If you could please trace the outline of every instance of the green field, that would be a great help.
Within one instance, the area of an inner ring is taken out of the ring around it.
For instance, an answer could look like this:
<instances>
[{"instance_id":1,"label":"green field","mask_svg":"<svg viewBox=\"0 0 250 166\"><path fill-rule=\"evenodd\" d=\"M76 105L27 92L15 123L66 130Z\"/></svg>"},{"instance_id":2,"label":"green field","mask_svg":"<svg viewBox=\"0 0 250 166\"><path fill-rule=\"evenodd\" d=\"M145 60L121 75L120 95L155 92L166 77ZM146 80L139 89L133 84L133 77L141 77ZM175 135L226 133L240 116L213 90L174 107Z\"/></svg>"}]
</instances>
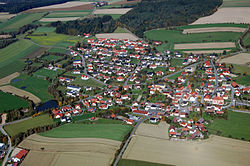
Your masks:
<instances>
[{"instance_id":1,"label":"green field","mask_svg":"<svg viewBox=\"0 0 250 166\"><path fill-rule=\"evenodd\" d=\"M0 91L0 113L3 113L1 112L14 109L23 108L27 108L29 105L29 103L25 100L13 95Z\"/></svg>"},{"instance_id":2,"label":"green field","mask_svg":"<svg viewBox=\"0 0 250 166\"><path fill-rule=\"evenodd\" d=\"M18 134L19 133L27 131L29 129L31 129L37 127L48 125L55 123L52 119L51 120L48 114L44 114L44 115L39 116L20 122L5 126L4 127L4 128L8 134L12 137Z\"/></svg>"},{"instance_id":3,"label":"green field","mask_svg":"<svg viewBox=\"0 0 250 166\"><path fill-rule=\"evenodd\" d=\"M80 12L76 11L78 12L73 11L69 12L70 11L63 12L65 11L61 11L59 12L53 12L49 13L46 17L45 15L45 18L58 18L73 17L81 17L89 15L90 12L88 11L78 11Z\"/></svg>"},{"instance_id":4,"label":"green field","mask_svg":"<svg viewBox=\"0 0 250 166\"><path fill-rule=\"evenodd\" d=\"M173 67L179 67L184 65L182 64L184 61L184 59L180 59L172 58L170 61L170 66Z\"/></svg>"},{"instance_id":5,"label":"green field","mask_svg":"<svg viewBox=\"0 0 250 166\"><path fill-rule=\"evenodd\" d=\"M250 71L250 67L249 67L245 65L239 65L233 64L233 67L232 72L235 73L242 73L243 74L245 72L249 72Z\"/></svg>"},{"instance_id":6,"label":"green field","mask_svg":"<svg viewBox=\"0 0 250 166\"><path fill-rule=\"evenodd\" d=\"M219 23L215 24L201 24L187 25L176 27L178 30L190 29L195 28L203 28L218 27L237 27L242 28L246 28L249 26L246 24L236 24L230 23L232 24L228 23Z\"/></svg>"},{"instance_id":7,"label":"green field","mask_svg":"<svg viewBox=\"0 0 250 166\"><path fill-rule=\"evenodd\" d=\"M167 30L161 29L159 30L153 30L145 32L145 35L147 39L155 40L164 42L163 43L163 44L157 47L158 50L162 51L167 49L172 50L174 49L174 44L183 43L196 43L215 42L236 42L239 37L240 37L241 33L235 32L217 32L207 33L187 34L182 34L182 31L180 30Z\"/></svg>"},{"instance_id":8,"label":"green field","mask_svg":"<svg viewBox=\"0 0 250 166\"><path fill-rule=\"evenodd\" d=\"M222 8L223 7L250 7L250 0L223 0Z\"/></svg>"},{"instance_id":9,"label":"green field","mask_svg":"<svg viewBox=\"0 0 250 166\"><path fill-rule=\"evenodd\" d=\"M10 84L18 88L22 89L22 87L27 87L23 89L23 90L27 91L33 94L39 98L40 98L42 102L48 101L49 100L53 98L52 96L48 94L47 90L49 85L49 82L47 80L41 79L37 77L33 76L32 77L24 74L21 74L20 76L15 79L21 79L20 81L13 83Z\"/></svg>"},{"instance_id":10,"label":"green field","mask_svg":"<svg viewBox=\"0 0 250 166\"><path fill-rule=\"evenodd\" d=\"M43 33L54 32L56 28L52 27L47 27L41 26L43 27L38 27L35 32L36 33Z\"/></svg>"},{"instance_id":11,"label":"green field","mask_svg":"<svg viewBox=\"0 0 250 166\"><path fill-rule=\"evenodd\" d=\"M248 34L244 37L243 42L246 47L248 47L246 46L250 47L250 33L246 33Z\"/></svg>"},{"instance_id":12,"label":"green field","mask_svg":"<svg viewBox=\"0 0 250 166\"><path fill-rule=\"evenodd\" d=\"M39 70L34 73L33 72L34 76L38 76L41 77L39 76L53 78L55 77L63 71L61 70L55 70L57 71L45 69L44 68Z\"/></svg>"},{"instance_id":13,"label":"green field","mask_svg":"<svg viewBox=\"0 0 250 166\"><path fill-rule=\"evenodd\" d=\"M13 73L17 71L21 71L23 69L24 65L24 59L21 58L23 58L27 55L39 47L33 44L29 41L25 40L20 40L2 49L0 49L0 71L0 78L4 77Z\"/></svg>"},{"instance_id":14,"label":"green field","mask_svg":"<svg viewBox=\"0 0 250 166\"><path fill-rule=\"evenodd\" d=\"M171 166L167 164L165 164L154 163L143 161L135 160L125 159L121 159L118 164L118 166Z\"/></svg>"},{"instance_id":15,"label":"green field","mask_svg":"<svg viewBox=\"0 0 250 166\"><path fill-rule=\"evenodd\" d=\"M217 132L215 131L220 131L222 132L222 136L228 137L230 135L233 137L231 138L236 138L240 139L243 138L246 140L250 140L250 114L244 113L238 113L230 111L228 111L228 120L220 119L215 119L213 123L209 126L209 130L208 131L214 134Z\"/></svg>"},{"instance_id":16,"label":"green field","mask_svg":"<svg viewBox=\"0 0 250 166\"><path fill-rule=\"evenodd\" d=\"M168 77L168 79L173 80L177 79L181 74L181 72L178 73L172 76Z\"/></svg>"},{"instance_id":17,"label":"green field","mask_svg":"<svg viewBox=\"0 0 250 166\"><path fill-rule=\"evenodd\" d=\"M90 118L95 116L95 113L88 113L78 116L74 116L72 117L72 121L82 121Z\"/></svg>"},{"instance_id":18,"label":"green field","mask_svg":"<svg viewBox=\"0 0 250 166\"><path fill-rule=\"evenodd\" d=\"M54 61L61 58L60 56L52 55L48 55L43 57L40 59L50 61Z\"/></svg>"},{"instance_id":19,"label":"green field","mask_svg":"<svg viewBox=\"0 0 250 166\"><path fill-rule=\"evenodd\" d=\"M118 27L117 27L115 31L112 33L128 33L124 28Z\"/></svg>"},{"instance_id":20,"label":"green field","mask_svg":"<svg viewBox=\"0 0 250 166\"><path fill-rule=\"evenodd\" d=\"M94 15L100 16L101 16L101 17L105 15L108 15L113 16L111 17L115 20L118 19L123 15L121 14L96 14Z\"/></svg>"},{"instance_id":21,"label":"green field","mask_svg":"<svg viewBox=\"0 0 250 166\"><path fill-rule=\"evenodd\" d=\"M70 124L66 124L43 133L40 133L40 135L48 137L63 138L103 138L121 141L123 140L125 135L127 135L132 128L132 126L117 124L76 124L72 123Z\"/></svg>"},{"instance_id":22,"label":"green field","mask_svg":"<svg viewBox=\"0 0 250 166\"><path fill-rule=\"evenodd\" d=\"M19 28L27 24L29 24L33 22L34 21L41 19L42 17L45 13L30 13L26 14L20 14L13 18L5 22L0 24L0 30L3 31L8 31L8 32L17 30Z\"/></svg>"},{"instance_id":23,"label":"green field","mask_svg":"<svg viewBox=\"0 0 250 166\"><path fill-rule=\"evenodd\" d=\"M250 80L249 82L250 78L250 75L242 76L244 75L240 76L239 76L235 78L233 78L234 81L239 84L242 85L250 86Z\"/></svg>"},{"instance_id":24,"label":"green field","mask_svg":"<svg viewBox=\"0 0 250 166\"><path fill-rule=\"evenodd\" d=\"M52 48L50 49L46 52L57 53L63 53L63 54L67 52L65 49L57 48Z\"/></svg>"}]
</instances>

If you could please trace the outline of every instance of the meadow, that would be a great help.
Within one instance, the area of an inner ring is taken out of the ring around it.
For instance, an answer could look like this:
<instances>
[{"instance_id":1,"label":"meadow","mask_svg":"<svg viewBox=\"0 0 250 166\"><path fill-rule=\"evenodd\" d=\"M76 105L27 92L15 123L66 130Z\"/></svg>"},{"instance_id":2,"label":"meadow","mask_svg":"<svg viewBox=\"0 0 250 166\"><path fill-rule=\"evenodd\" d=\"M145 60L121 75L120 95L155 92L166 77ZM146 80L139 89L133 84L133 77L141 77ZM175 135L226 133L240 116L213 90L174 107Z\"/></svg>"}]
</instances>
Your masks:
<instances>
[{"instance_id":1,"label":"meadow","mask_svg":"<svg viewBox=\"0 0 250 166\"><path fill-rule=\"evenodd\" d=\"M20 80L16 82L12 82L11 85L29 92L33 94L39 98L40 98L42 102L45 102L53 98L54 97L49 94L48 94L47 90L49 85L49 82L46 80L44 80L34 76L30 76L23 74L20 75L20 76L15 79L20 79Z\"/></svg>"},{"instance_id":2,"label":"meadow","mask_svg":"<svg viewBox=\"0 0 250 166\"><path fill-rule=\"evenodd\" d=\"M221 131L222 133L221 135L225 137L227 137L232 136L230 137L239 139L243 138L246 140L250 140L250 123L249 118L250 120L250 114L244 113L240 113L236 112L228 111L228 120L220 119L215 119L213 123L212 124L208 126L208 131L212 133L212 134L216 134L217 131Z\"/></svg>"},{"instance_id":3,"label":"meadow","mask_svg":"<svg viewBox=\"0 0 250 166\"><path fill-rule=\"evenodd\" d=\"M16 123L5 126L4 127L4 128L11 137L12 137L22 132L24 132L30 129L41 126L49 125L55 123L49 116L48 114L44 114L33 118L28 119L21 122Z\"/></svg>"},{"instance_id":4,"label":"meadow","mask_svg":"<svg viewBox=\"0 0 250 166\"><path fill-rule=\"evenodd\" d=\"M5 31L8 32L17 30L21 27L27 24L29 24L42 18L45 13L31 13L27 14L20 14L15 17L10 19L7 21L0 24L0 27L1 31Z\"/></svg>"},{"instance_id":5,"label":"meadow","mask_svg":"<svg viewBox=\"0 0 250 166\"><path fill-rule=\"evenodd\" d=\"M40 69L34 73L33 72L34 76L42 77L40 76L45 77L54 78L55 77L63 71L61 70L55 70L57 71L45 69L43 68L44 69Z\"/></svg>"},{"instance_id":6,"label":"meadow","mask_svg":"<svg viewBox=\"0 0 250 166\"><path fill-rule=\"evenodd\" d=\"M223 0L222 8L223 7L250 7L250 1L248 0Z\"/></svg>"},{"instance_id":7,"label":"meadow","mask_svg":"<svg viewBox=\"0 0 250 166\"><path fill-rule=\"evenodd\" d=\"M67 52L65 49L57 48L52 48L50 49L46 52L57 53L63 53L63 54Z\"/></svg>"},{"instance_id":8,"label":"meadow","mask_svg":"<svg viewBox=\"0 0 250 166\"><path fill-rule=\"evenodd\" d=\"M115 31L112 33L128 33L124 28L118 27L117 27Z\"/></svg>"},{"instance_id":9,"label":"meadow","mask_svg":"<svg viewBox=\"0 0 250 166\"><path fill-rule=\"evenodd\" d=\"M14 109L23 108L27 108L29 105L29 103L25 100L13 95L0 91L0 105L1 105L0 109L0 113L3 113L1 112Z\"/></svg>"},{"instance_id":10,"label":"meadow","mask_svg":"<svg viewBox=\"0 0 250 166\"><path fill-rule=\"evenodd\" d=\"M43 57L40 59L50 61L54 61L61 58L60 56L52 55L48 55Z\"/></svg>"},{"instance_id":11,"label":"meadow","mask_svg":"<svg viewBox=\"0 0 250 166\"><path fill-rule=\"evenodd\" d=\"M132 128L132 126L117 124L76 124L70 123L72 124L66 124L43 133L40 133L41 136L59 138L104 138L113 140L122 141L123 140L125 135L127 135Z\"/></svg>"},{"instance_id":12,"label":"meadow","mask_svg":"<svg viewBox=\"0 0 250 166\"><path fill-rule=\"evenodd\" d=\"M56 28L52 27L48 27L42 26L43 27L38 27L35 32L38 33L43 33L54 32Z\"/></svg>"},{"instance_id":13,"label":"meadow","mask_svg":"<svg viewBox=\"0 0 250 166\"><path fill-rule=\"evenodd\" d=\"M21 71L23 69L24 65L24 59L21 58L23 58L30 53L39 47L33 44L29 41L25 40L20 40L2 49L0 49L0 71L0 78L7 76L17 71Z\"/></svg>"}]
</instances>

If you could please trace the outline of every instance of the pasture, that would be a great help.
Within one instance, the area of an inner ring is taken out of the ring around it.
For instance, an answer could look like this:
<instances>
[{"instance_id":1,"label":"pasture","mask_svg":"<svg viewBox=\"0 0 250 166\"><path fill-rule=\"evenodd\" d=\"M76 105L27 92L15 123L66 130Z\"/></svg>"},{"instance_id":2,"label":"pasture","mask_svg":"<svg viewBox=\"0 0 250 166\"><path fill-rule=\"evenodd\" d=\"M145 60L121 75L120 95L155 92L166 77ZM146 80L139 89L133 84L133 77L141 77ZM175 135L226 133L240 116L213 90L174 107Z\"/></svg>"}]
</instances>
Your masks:
<instances>
[{"instance_id":1,"label":"pasture","mask_svg":"<svg viewBox=\"0 0 250 166\"><path fill-rule=\"evenodd\" d=\"M128 125L114 124L76 124L72 123L70 124L66 124L43 133L40 133L41 136L56 138L98 138L109 139L118 141L122 141L127 134L129 133L132 128L133 127Z\"/></svg>"},{"instance_id":2,"label":"pasture","mask_svg":"<svg viewBox=\"0 0 250 166\"><path fill-rule=\"evenodd\" d=\"M95 36L98 38L106 38L110 39L111 38L123 40L123 39L127 39L135 41L138 40L138 36L137 38L136 36L129 33L105 33L101 34L96 34Z\"/></svg>"},{"instance_id":3,"label":"pasture","mask_svg":"<svg viewBox=\"0 0 250 166\"><path fill-rule=\"evenodd\" d=\"M40 69L34 73L33 72L34 76L43 77L48 77L53 79L54 78L59 74L63 71L62 70L58 70L54 71L55 70L50 70L43 68L44 69Z\"/></svg>"},{"instance_id":4,"label":"pasture","mask_svg":"<svg viewBox=\"0 0 250 166\"><path fill-rule=\"evenodd\" d=\"M63 54L67 52L65 49L57 48L52 48L50 49L46 52L57 53L63 53Z\"/></svg>"},{"instance_id":5,"label":"pasture","mask_svg":"<svg viewBox=\"0 0 250 166\"><path fill-rule=\"evenodd\" d=\"M58 165L62 166L75 165L82 165L84 162L84 165L107 166L110 166L115 156L116 151L120 148L121 142L112 140L96 138L50 138L41 136L34 134L25 139L24 141L19 144L19 147L24 148L30 150L28 154L25 158L21 165L29 166L34 165L38 166L49 165ZM36 162L39 160L41 162Z\"/></svg>"},{"instance_id":6,"label":"pasture","mask_svg":"<svg viewBox=\"0 0 250 166\"><path fill-rule=\"evenodd\" d=\"M29 105L29 103L23 99L20 98L16 96L0 91L0 105L1 105L0 109L0 113L3 113L1 112L6 111L14 109L23 108L27 108Z\"/></svg>"},{"instance_id":7,"label":"pasture","mask_svg":"<svg viewBox=\"0 0 250 166\"><path fill-rule=\"evenodd\" d=\"M21 74L20 76L15 79L20 79L20 80L16 82L13 82L10 84L18 88L22 89L35 95L40 98L42 102L45 102L53 98L47 91L49 84L50 83L46 80L38 78L39 77L24 75L26 74Z\"/></svg>"},{"instance_id":8,"label":"pasture","mask_svg":"<svg viewBox=\"0 0 250 166\"><path fill-rule=\"evenodd\" d=\"M0 49L0 71L0 78L7 76L15 72L21 71L23 69L24 65L24 61L22 58L29 54L38 48L39 47L33 44L29 41L25 40L20 40L2 49Z\"/></svg>"},{"instance_id":9,"label":"pasture","mask_svg":"<svg viewBox=\"0 0 250 166\"><path fill-rule=\"evenodd\" d=\"M49 125L55 123L49 116L48 114L44 114L42 115L25 120L20 122L4 126L4 128L8 134L12 137L22 132L24 132L30 129L41 126Z\"/></svg>"},{"instance_id":10,"label":"pasture","mask_svg":"<svg viewBox=\"0 0 250 166\"><path fill-rule=\"evenodd\" d=\"M15 17L10 19L7 21L0 24L0 29L3 31L8 31L8 32L17 30L21 27L27 24L29 24L33 22L41 19L45 13L33 13L31 14L20 14Z\"/></svg>"}]
</instances>

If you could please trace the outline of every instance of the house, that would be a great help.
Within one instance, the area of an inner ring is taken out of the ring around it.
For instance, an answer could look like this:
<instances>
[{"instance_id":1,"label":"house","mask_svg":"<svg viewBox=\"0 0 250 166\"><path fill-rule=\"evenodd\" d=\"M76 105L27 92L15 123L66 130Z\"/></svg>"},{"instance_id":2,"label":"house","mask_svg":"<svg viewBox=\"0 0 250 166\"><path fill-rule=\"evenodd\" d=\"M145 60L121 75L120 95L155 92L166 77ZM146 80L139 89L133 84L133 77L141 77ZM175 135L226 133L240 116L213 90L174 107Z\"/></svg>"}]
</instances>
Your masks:
<instances>
[{"instance_id":1,"label":"house","mask_svg":"<svg viewBox=\"0 0 250 166\"><path fill-rule=\"evenodd\" d=\"M23 149L21 151L20 150L18 154L16 154L16 156L12 158L12 161L17 163L21 161L26 155L26 154L29 152Z\"/></svg>"},{"instance_id":2,"label":"house","mask_svg":"<svg viewBox=\"0 0 250 166\"><path fill-rule=\"evenodd\" d=\"M223 97L214 97L212 100L212 104L217 105L224 105L224 101Z\"/></svg>"},{"instance_id":3,"label":"house","mask_svg":"<svg viewBox=\"0 0 250 166\"><path fill-rule=\"evenodd\" d=\"M78 91L78 93L81 89L81 87L73 86L69 85L68 87L67 85L67 89L75 91Z\"/></svg>"},{"instance_id":4,"label":"house","mask_svg":"<svg viewBox=\"0 0 250 166\"><path fill-rule=\"evenodd\" d=\"M124 80L124 78L120 76L119 75L116 79L118 80L116 81L123 82Z\"/></svg>"},{"instance_id":5,"label":"house","mask_svg":"<svg viewBox=\"0 0 250 166\"><path fill-rule=\"evenodd\" d=\"M135 121L131 119L127 119L126 122L127 124L132 125L134 122Z\"/></svg>"},{"instance_id":6,"label":"house","mask_svg":"<svg viewBox=\"0 0 250 166\"><path fill-rule=\"evenodd\" d=\"M82 75L81 78L83 80L88 80L90 78L86 75Z\"/></svg>"},{"instance_id":7,"label":"house","mask_svg":"<svg viewBox=\"0 0 250 166\"><path fill-rule=\"evenodd\" d=\"M170 72L174 72L175 71L175 67L169 67L169 70Z\"/></svg>"}]
</instances>

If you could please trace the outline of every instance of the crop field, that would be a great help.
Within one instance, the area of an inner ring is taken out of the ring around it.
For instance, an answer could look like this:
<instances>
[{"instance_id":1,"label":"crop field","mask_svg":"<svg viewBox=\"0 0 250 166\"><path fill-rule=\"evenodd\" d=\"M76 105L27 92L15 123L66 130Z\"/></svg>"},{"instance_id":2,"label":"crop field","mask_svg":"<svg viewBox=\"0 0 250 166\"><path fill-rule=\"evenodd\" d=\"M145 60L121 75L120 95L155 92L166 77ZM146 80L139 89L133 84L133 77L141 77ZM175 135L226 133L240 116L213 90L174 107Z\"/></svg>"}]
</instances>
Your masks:
<instances>
[{"instance_id":1,"label":"crop field","mask_svg":"<svg viewBox=\"0 0 250 166\"><path fill-rule=\"evenodd\" d=\"M232 138L236 138L239 139L243 138L248 141L249 140L250 140L250 118L250 114L244 113L240 113L236 112L228 111L228 120L216 119L214 121L209 127L209 132L216 133L216 131L220 131L222 132L222 136L227 137L229 137L230 134Z\"/></svg>"},{"instance_id":2,"label":"crop field","mask_svg":"<svg viewBox=\"0 0 250 166\"><path fill-rule=\"evenodd\" d=\"M101 16L101 17L105 15L108 15L113 16L111 17L115 20L121 18L119 17L123 15L121 14L96 14L97 16Z\"/></svg>"},{"instance_id":3,"label":"crop field","mask_svg":"<svg viewBox=\"0 0 250 166\"><path fill-rule=\"evenodd\" d=\"M50 22L63 21L67 21L76 20L80 18L81 17L58 17L56 18L43 18L40 20L38 21L43 22Z\"/></svg>"},{"instance_id":4,"label":"crop field","mask_svg":"<svg viewBox=\"0 0 250 166\"><path fill-rule=\"evenodd\" d=\"M183 51L183 53L186 53L191 54L189 53L198 54L206 54L219 53L223 53L224 51L224 50L227 52L231 50L227 49L226 50L224 48L223 50L206 50L194 51L196 50L188 51Z\"/></svg>"},{"instance_id":5,"label":"crop field","mask_svg":"<svg viewBox=\"0 0 250 166\"><path fill-rule=\"evenodd\" d=\"M18 134L19 133L27 131L29 129L30 129L41 126L49 125L55 123L49 116L48 114L45 114L32 118L16 123L4 126L4 128L11 137L12 137Z\"/></svg>"},{"instance_id":6,"label":"crop field","mask_svg":"<svg viewBox=\"0 0 250 166\"><path fill-rule=\"evenodd\" d=\"M84 12L86 11L80 12L81 11L77 12L71 11L73 12L52 12L48 15L44 17L47 18L59 18L74 17L82 17L87 15L91 12L88 11Z\"/></svg>"},{"instance_id":7,"label":"crop field","mask_svg":"<svg viewBox=\"0 0 250 166\"><path fill-rule=\"evenodd\" d=\"M236 47L234 42L212 42L210 43L194 43L180 44L176 44L174 45L174 49L178 50L189 49L203 49L218 48L232 48Z\"/></svg>"},{"instance_id":8,"label":"crop field","mask_svg":"<svg viewBox=\"0 0 250 166\"><path fill-rule=\"evenodd\" d=\"M20 76L15 79L19 79L19 81L15 82L13 82L10 84L18 88L22 89L35 95L40 98L42 102L48 101L49 100L53 98L50 94L49 95L47 91L49 84L50 83L46 80L41 79L37 77L33 76L32 77L24 74L21 74Z\"/></svg>"},{"instance_id":9,"label":"crop field","mask_svg":"<svg viewBox=\"0 0 250 166\"><path fill-rule=\"evenodd\" d=\"M223 7L250 7L250 1L248 0L223 0L222 8Z\"/></svg>"},{"instance_id":10,"label":"crop field","mask_svg":"<svg viewBox=\"0 0 250 166\"><path fill-rule=\"evenodd\" d=\"M50 61L54 61L61 58L60 56L52 55L48 55L43 57L40 59Z\"/></svg>"},{"instance_id":11,"label":"crop field","mask_svg":"<svg viewBox=\"0 0 250 166\"><path fill-rule=\"evenodd\" d=\"M34 134L25 139L24 141L19 144L19 147L24 148L30 150L28 154L25 158L21 165L26 166L31 166L35 165L39 166L50 165L58 165L62 166L75 165L82 165L84 162L84 165L107 166L110 166L115 156L116 151L120 148L121 142L113 140L96 138L50 138L41 136Z\"/></svg>"},{"instance_id":12,"label":"crop field","mask_svg":"<svg viewBox=\"0 0 250 166\"><path fill-rule=\"evenodd\" d=\"M56 28L52 27L46 27L42 26L44 27L38 27L35 32L36 33L43 33L54 32Z\"/></svg>"},{"instance_id":13,"label":"crop field","mask_svg":"<svg viewBox=\"0 0 250 166\"><path fill-rule=\"evenodd\" d=\"M1 91L0 92L0 105L1 105L0 109L0 113L2 113L4 111L20 108L25 108L29 106L29 103L23 99L19 98L19 97L11 95L12 94L5 93Z\"/></svg>"},{"instance_id":14,"label":"crop field","mask_svg":"<svg viewBox=\"0 0 250 166\"><path fill-rule=\"evenodd\" d=\"M21 71L22 70L24 66L24 61L21 59L23 58L27 55L39 47L33 44L29 41L24 40L20 40L2 49L0 49L0 71L0 78L7 76L15 72Z\"/></svg>"},{"instance_id":15,"label":"crop field","mask_svg":"<svg viewBox=\"0 0 250 166\"><path fill-rule=\"evenodd\" d=\"M209 16L203 17L200 18L193 23L191 24L205 24L222 23L245 23L249 24L250 22L250 16L249 18L250 12L250 7L227 7L225 8L220 8L213 14Z\"/></svg>"},{"instance_id":16,"label":"crop field","mask_svg":"<svg viewBox=\"0 0 250 166\"><path fill-rule=\"evenodd\" d=\"M250 45L250 35L249 31L245 37L244 37L243 41L244 45L249 47Z\"/></svg>"},{"instance_id":17,"label":"crop field","mask_svg":"<svg viewBox=\"0 0 250 166\"><path fill-rule=\"evenodd\" d=\"M250 53L241 53L239 54L225 58L219 61L221 63L227 63L232 64L245 65L245 64L250 62Z\"/></svg>"},{"instance_id":18,"label":"crop field","mask_svg":"<svg viewBox=\"0 0 250 166\"><path fill-rule=\"evenodd\" d=\"M213 32L243 32L247 29L246 28L232 27L211 27L209 28L199 28L185 29L183 30L183 34L198 33Z\"/></svg>"},{"instance_id":19,"label":"crop field","mask_svg":"<svg viewBox=\"0 0 250 166\"><path fill-rule=\"evenodd\" d=\"M202 28L214 28L218 27L218 28L220 27L225 28L229 27L230 28L244 28L244 29L248 27L248 25L247 24L243 24L227 23L217 23L213 24L198 24L186 25L177 27L177 29L183 30L187 29Z\"/></svg>"},{"instance_id":20,"label":"crop field","mask_svg":"<svg viewBox=\"0 0 250 166\"><path fill-rule=\"evenodd\" d=\"M133 8L120 8L118 9L100 9L94 10L96 11L92 14L108 14L106 15L113 14L125 14Z\"/></svg>"},{"instance_id":21,"label":"crop field","mask_svg":"<svg viewBox=\"0 0 250 166\"><path fill-rule=\"evenodd\" d=\"M72 124L66 124L62 126L58 127L46 132L42 133L39 134L46 137L61 138L99 138L110 139L118 141L122 141L123 140L125 135L128 134L132 127L127 125L115 124L76 124L70 123Z\"/></svg>"},{"instance_id":22,"label":"crop field","mask_svg":"<svg viewBox=\"0 0 250 166\"><path fill-rule=\"evenodd\" d=\"M1 79L0 80L0 87L2 85L9 84L12 79L14 79L14 78L19 76L20 74L17 72L14 73Z\"/></svg>"},{"instance_id":23,"label":"crop field","mask_svg":"<svg viewBox=\"0 0 250 166\"><path fill-rule=\"evenodd\" d=\"M170 165L162 164L149 162L141 161L137 160L121 159L118 164L118 166L172 166Z\"/></svg>"},{"instance_id":24,"label":"crop field","mask_svg":"<svg viewBox=\"0 0 250 166\"><path fill-rule=\"evenodd\" d=\"M57 71L45 69L43 68L44 69L40 69L34 73L34 76L42 77L46 77L53 78L62 72L61 70L57 70Z\"/></svg>"},{"instance_id":25,"label":"crop field","mask_svg":"<svg viewBox=\"0 0 250 166\"><path fill-rule=\"evenodd\" d=\"M18 15L15 17L5 22L0 24L0 29L3 31L12 31L16 30L21 27L27 24L29 24L33 22L34 21L41 19L42 17L45 13L34 13L30 14L22 14Z\"/></svg>"},{"instance_id":26,"label":"crop field","mask_svg":"<svg viewBox=\"0 0 250 166\"><path fill-rule=\"evenodd\" d=\"M218 32L204 33L184 34L183 34L181 30L167 30L162 29L158 30L153 30L145 32L145 35L147 39L161 41L164 43L156 48L160 50L160 51L167 50L165 49L173 50L175 44L186 43L198 43L217 42L228 42L237 41L241 34L242 33L236 32Z\"/></svg>"},{"instance_id":27,"label":"crop field","mask_svg":"<svg viewBox=\"0 0 250 166\"><path fill-rule=\"evenodd\" d=\"M5 13L1 13L0 11L0 21L4 21L11 18L16 16L16 14L11 14L3 12Z\"/></svg>"},{"instance_id":28,"label":"crop field","mask_svg":"<svg viewBox=\"0 0 250 166\"><path fill-rule=\"evenodd\" d=\"M138 37L135 36L129 33L105 33L101 34L96 34L96 37L99 38L106 38L111 39L109 38L122 39L120 40L125 39L134 40L134 41L138 40Z\"/></svg>"}]
</instances>

